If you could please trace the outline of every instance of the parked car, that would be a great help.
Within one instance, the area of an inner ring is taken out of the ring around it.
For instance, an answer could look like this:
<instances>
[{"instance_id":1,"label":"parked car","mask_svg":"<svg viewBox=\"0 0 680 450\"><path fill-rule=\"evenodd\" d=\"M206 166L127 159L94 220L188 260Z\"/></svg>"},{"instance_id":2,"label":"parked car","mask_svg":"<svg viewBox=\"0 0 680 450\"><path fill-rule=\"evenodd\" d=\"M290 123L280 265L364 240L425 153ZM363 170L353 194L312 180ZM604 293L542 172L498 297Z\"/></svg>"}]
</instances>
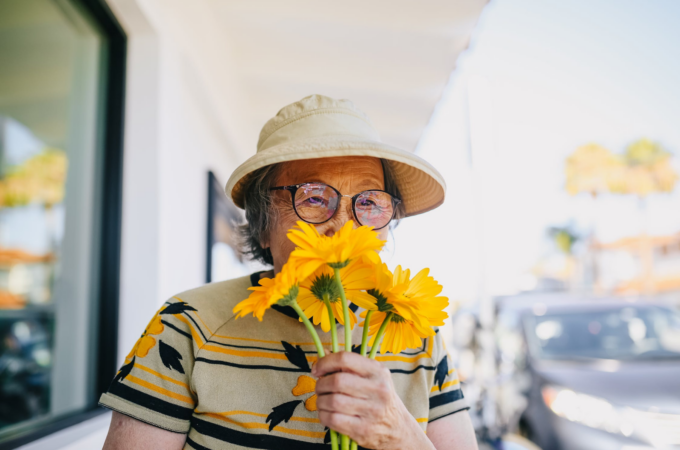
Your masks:
<instances>
[{"instance_id":1,"label":"parked car","mask_svg":"<svg viewBox=\"0 0 680 450\"><path fill-rule=\"evenodd\" d=\"M40 417L49 412L51 360L51 330L53 323L50 312L25 310L0 310L0 430L19 422Z\"/></svg>"},{"instance_id":2,"label":"parked car","mask_svg":"<svg viewBox=\"0 0 680 450\"><path fill-rule=\"evenodd\" d=\"M499 367L513 365L512 377L515 388L526 395L528 405L521 416L519 425L522 433L544 450L611 450L680 449L680 312L662 304L636 303L613 299L543 298L536 296L502 299L498 304L497 340L499 349Z\"/></svg>"}]
</instances>

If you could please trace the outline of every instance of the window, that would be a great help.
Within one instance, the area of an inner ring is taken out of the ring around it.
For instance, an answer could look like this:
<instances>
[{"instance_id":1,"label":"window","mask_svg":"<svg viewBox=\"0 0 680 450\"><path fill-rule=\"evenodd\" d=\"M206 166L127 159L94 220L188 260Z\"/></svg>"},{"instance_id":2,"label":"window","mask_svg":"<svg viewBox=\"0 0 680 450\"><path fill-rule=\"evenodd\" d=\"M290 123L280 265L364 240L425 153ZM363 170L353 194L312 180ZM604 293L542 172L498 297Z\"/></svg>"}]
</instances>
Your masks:
<instances>
[{"instance_id":1,"label":"window","mask_svg":"<svg viewBox=\"0 0 680 450\"><path fill-rule=\"evenodd\" d=\"M252 273L254 267L260 269L256 263L248 264L241 253L238 244L238 225L244 221L243 214L224 193L223 185L217 179L213 172L208 172L208 216L207 220L208 226L207 234L208 239L206 252L207 256L206 279L207 283L226 280L238 276L244 276Z\"/></svg>"},{"instance_id":2,"label":"window","mask_svg":"<svg viewBox=\"0 0 680 450\"><path fill-rule=\"evenodd\" d=\"M38 437L60 420L71 419L95 408L98 395L115 371L120 212L120 145L124 38L99 2L80 2L73 0L0 0L0 444Z\"/></svg>"}]
</instances>

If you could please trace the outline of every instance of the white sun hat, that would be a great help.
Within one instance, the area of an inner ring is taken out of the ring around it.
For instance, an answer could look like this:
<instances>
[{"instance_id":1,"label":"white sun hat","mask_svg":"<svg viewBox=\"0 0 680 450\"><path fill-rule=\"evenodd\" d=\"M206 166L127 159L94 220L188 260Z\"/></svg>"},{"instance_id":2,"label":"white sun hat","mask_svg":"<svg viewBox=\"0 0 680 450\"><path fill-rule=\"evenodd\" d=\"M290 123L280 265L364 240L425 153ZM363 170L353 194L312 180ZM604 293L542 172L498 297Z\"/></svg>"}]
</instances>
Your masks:
<instances>
[{"instance_id":1,"label":"white sun hat","mask_svg":"<svg viewBox=\"0 0 680 450\"><path fill-rule=\"evenodd\" d=\"M277 115L265 124L260 134L256 154L247 160L233 172L226 185L225 191L239 208L244 208L244 189L254 171L269 165L290 161L349 156L369 156L384 159L392 168L407 216L417 215L435 208L443 203L446 187L442 176L433 166L414 154L383 143L367 116L347 100L338 100L319 95L311 95L280 110Z\"/></svg>"}]
</instances>

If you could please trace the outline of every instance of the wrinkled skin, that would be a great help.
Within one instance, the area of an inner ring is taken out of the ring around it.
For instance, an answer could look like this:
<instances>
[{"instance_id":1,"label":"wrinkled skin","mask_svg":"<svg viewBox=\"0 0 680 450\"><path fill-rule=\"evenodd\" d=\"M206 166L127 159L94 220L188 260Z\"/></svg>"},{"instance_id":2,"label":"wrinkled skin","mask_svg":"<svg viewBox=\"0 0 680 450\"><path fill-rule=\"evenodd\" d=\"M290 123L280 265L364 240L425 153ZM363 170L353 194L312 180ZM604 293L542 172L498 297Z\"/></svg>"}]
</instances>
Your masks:
<instances>
[{"instance_id":1,"label":"wrinkled skin","mask_svg":"<svg viewBox=\"0 0 680 450\"><path fill-rule=\"evenodd\" d=\"M382 164L378 158L368 157L339 157L286 162L279 165L274 186L281 186L295 185L306 182L321 182L336 188L344 195L353 195L366 190L377 189L384 190L384 178ZM300 220L293 209L290 192L284 191L273 191L274 197L274 205L277 214L276 221L268 241L262 243L263 247L269 247L272 253L275 273L279 271L294 249L294 245L286 236L288 230L295 226L296 222ZM319 233L331 236L343 226L348 220L357 220L353 217L351 198L341 198L340 206L333 217L327 222L316 226ZM379 238L387 239L388 227L379 230Z\"/></svg>"},{"instance_id":2,"label":"wrinkled skin","mask_svg":"<svg viewBox=\"0 0 680 450\"><path fill-rule=\"evenodd\" d=\"M374 360L370 360L352 352L341 352L322 359L314 366L312 374L319 377L316 388L318 397L317 404L320 419L323 424L341 433L349 435L362 447L376 449L418 448L427 449L433 446L408 411L396 393L389 369Z\"/></svg>"}]
</instances>

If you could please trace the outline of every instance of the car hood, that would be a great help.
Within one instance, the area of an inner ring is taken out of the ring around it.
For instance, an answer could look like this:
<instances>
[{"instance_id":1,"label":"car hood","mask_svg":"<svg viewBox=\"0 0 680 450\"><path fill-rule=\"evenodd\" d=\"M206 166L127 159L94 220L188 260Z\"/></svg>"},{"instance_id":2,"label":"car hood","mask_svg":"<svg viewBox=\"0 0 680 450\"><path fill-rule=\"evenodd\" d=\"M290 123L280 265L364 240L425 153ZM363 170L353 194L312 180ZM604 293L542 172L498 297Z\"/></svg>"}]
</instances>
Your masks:
<instances>
[{"instance_id":1,"label":"car hood","mask_svg":"<svg viewBox=\"0 0 680 450\"><path fill-rule=\"evenodd\" d=\"M533 364L536 374L547 383L571 389L575 391L603 398L614 404L645 410L652 408L664 413L680 414L680 361L641 361L593 360L589 361L540 361Z\"/></svg>"}]
</instances>

